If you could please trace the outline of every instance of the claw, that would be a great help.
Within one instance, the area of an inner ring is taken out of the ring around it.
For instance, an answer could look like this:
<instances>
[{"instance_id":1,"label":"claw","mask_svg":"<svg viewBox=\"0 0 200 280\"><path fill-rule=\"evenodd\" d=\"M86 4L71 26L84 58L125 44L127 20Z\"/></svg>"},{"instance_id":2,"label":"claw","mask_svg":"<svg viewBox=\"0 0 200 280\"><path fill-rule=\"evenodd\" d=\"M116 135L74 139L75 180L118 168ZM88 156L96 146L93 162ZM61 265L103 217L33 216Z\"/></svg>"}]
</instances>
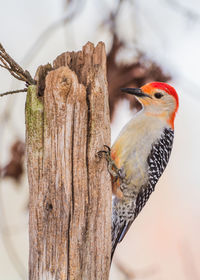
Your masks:
<instances>
[{"instance_id":1,"label":"claw","mask_svg":"<svg viewBox=\"0 0 200 280\"><path fill-rule=\"evenodd\" d=\"M105 154L105 158L107 162L108 166L108 170L109 172L112 176L114 181L116 181L120 176L120 172L116 165L115 164L115 163L111 157L111 148L109 146L105 145L103 146L108 150L102 150L97 153L97 154L101 159L103 156L103 154Z\"/></svg>"},{"instance_id":2,"label":"claw","mask_svg":"<svg viewBox=\"0 0 200 280\"><path fill-rule=\"evenodd\" d=\"M108 151L104 150L100 150L97 154L101 159L102 157L102 153L104 153L107 157L106 156L106 160L108 156L109 158L110 156L111 148L109 146L105 145L103 146L108 149L106 150Z\"/></svg>"},{"instance_id":3,"label":"claw","mask_svg":"<svg viewBox=\"0 0 200 280\"><path fill-rule=\"evenodd\" d=\"M109 150L107 152L111 153L109 152L111 152L111 148L109 146L105 145L103 146L105 147Z\"/></svg>"},{"instance_id":4,"label":"claw","mask_svg":"<svg viewBox=\"0 0 200 280\"><path fill-rule=\"evenodd\" d=\"M103 153L107 162L108 172L110 173L112 180L113 184L114 183L119 179L120 180L120 184L125 183L127 183L126 177L124 171L120 168L117 167L114 160L112 159L111 154L111 148L109 146L105 145L103 146L108 150L102 150L98 152L97 153L98 157L101 158L103 157ZM123 192L120 189L121 197ZM118 195L119 197L119 194Z\"/></svg>"},{"instance_id":5,"label":"claw","mask_svg":"<svg viewBox=\"0 0 200 280\"><path fill-rule=\"evenodd\" d=\"M101 158L102 158L102 155L103 153L107 154L107 151L102 150L98 152L97 151L97 155Z\"/></svg>"}]
</instances>

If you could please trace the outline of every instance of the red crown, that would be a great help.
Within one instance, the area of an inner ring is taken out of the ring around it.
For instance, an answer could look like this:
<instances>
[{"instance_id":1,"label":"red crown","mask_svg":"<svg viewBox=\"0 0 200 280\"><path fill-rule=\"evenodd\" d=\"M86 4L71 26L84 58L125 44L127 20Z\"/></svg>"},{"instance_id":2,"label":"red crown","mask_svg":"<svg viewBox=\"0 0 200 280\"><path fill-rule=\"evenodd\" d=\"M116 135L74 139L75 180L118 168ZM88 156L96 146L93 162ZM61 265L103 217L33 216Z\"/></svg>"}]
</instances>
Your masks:
<instances>
[{"instance_id":1,"label":"red crown","mask_svg":"<svg viewBox=\"0 0 200 280\"><path fill-rule=\"evenodd\" d=\"M176 111L178 110L179 104L179 100L178 95L175 89L171 86L165 83L161 82L153 82L149 84L152 86L152 87L160 89L166 91L166 92L174 97L176 101L177 105Z\"/></svg>"}]
</instances>

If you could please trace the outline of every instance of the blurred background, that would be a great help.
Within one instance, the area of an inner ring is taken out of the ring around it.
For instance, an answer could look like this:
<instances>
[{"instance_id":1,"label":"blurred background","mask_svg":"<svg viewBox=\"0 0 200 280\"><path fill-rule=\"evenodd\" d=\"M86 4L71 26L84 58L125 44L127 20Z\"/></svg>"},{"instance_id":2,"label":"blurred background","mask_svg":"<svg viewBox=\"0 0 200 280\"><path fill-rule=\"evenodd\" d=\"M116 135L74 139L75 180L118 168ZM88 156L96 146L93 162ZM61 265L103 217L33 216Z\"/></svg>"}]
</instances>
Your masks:
<instances>
[{"instance_id":1,"label":"blurred background","mask_svg":"<svg viewBox=\"0 0 200 280\"><path fill-rule=\"evenodd\" d=\"M111 271L110 280L175 280L193 280L200 279L200 268L199 264L200 254L200 185L199 166L200 150L199 146L200 132L199 124L200 116L200 2L196 0L87 0L17 0L0 1L1 6L0 29L0 41L11 56L24 68L28 69L33 76L38 66L50 62L63 52L80 49L88 40L96 44L100 40L105 42L108 57L107 66L112 126L112 142L122 127L139 108L137 102L129 96L122 96L119 89L123 87L138 87L147 82L156 80L169 83L175 87L180 97L180 106L175 125L175 141L170 162L149 201L132 226L125 238L116 251ZM21 93L0 99L0 265L0 279L5 280L27 279L28 267L28 189L24 153L25 120L24 115L25 93ZM10 90L24 88L23 84L15 80L1 67L0 72L0 93Z\"/></svg>"}]
</instances>

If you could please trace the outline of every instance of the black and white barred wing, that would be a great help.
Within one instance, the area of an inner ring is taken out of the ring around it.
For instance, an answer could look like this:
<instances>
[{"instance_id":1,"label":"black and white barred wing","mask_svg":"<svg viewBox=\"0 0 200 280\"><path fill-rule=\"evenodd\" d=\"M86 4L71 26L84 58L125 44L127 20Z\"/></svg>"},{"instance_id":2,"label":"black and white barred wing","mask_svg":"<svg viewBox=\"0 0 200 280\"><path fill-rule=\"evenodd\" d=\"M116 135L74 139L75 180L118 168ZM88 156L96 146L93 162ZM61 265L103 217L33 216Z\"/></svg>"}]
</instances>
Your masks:
<instances>
[{"instance_id":1,"label":"black and white barred wing","mask_svg":"<svg viewBox=\"0 0 200 280\"><path fill-rule=\"evenodd\" d=\"M129 212L130 216L125 219L123 216L119 217L117 212L112 214L114 218L112 222L112 256L113 256L117 243L121 242L130 227L132 223L144 206L149 198L151 194L154 190L156 184L163 172L168 162L172 148L174 134L173 130L169 129L165 129L160 139L153 144L151 150L150 154L147 159L148 169L148 175L149 179L147 184L141 187L141 189L135 201L134 200L129 202ZM113 204L116 204L120 203L116 197Z\"/></svg>"},{"instance_id":2,"label":"black and white barred wing","mask_svg":"<svg viewBox=\"0 0 200 280\"><path fill-rule=\"evenodd\" d=\"M150 155L149 155L147 159L148 167L148 174L149 180L147 185L142 187L142 188L138 195L136 203L135 215L135 219L144 206L149 198L151 194L154 190L155 186L167 165L171 153L173 142L174 134L173 130L169 129L165 129L161 137L157 142L153 144Z\"/></svg>"}]
</instances>

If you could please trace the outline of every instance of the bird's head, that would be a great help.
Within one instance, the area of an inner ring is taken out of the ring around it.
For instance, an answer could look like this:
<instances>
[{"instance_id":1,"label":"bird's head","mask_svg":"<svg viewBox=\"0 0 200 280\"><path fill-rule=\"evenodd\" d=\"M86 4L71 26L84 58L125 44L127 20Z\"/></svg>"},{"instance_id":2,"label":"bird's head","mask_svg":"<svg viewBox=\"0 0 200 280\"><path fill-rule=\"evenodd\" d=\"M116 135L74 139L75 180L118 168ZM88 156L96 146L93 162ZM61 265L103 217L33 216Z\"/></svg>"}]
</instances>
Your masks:
<instances>
[{"instance_id":1,"label":"bird's head","mask_svg":"<svg viewBox=\"0 0 200 280\"><path fill-rule=\"evenodd\" d=\"M175 116L178 109L179 103L178 96L174 88L171 86L165 83L159 82L152 82L145 85L140 88L126 88L120 89L124 92L134 95L137 99L142 105L146 114L148 115L152 115L165 119L173 129Z\"/></svg>"}]
</instances>

